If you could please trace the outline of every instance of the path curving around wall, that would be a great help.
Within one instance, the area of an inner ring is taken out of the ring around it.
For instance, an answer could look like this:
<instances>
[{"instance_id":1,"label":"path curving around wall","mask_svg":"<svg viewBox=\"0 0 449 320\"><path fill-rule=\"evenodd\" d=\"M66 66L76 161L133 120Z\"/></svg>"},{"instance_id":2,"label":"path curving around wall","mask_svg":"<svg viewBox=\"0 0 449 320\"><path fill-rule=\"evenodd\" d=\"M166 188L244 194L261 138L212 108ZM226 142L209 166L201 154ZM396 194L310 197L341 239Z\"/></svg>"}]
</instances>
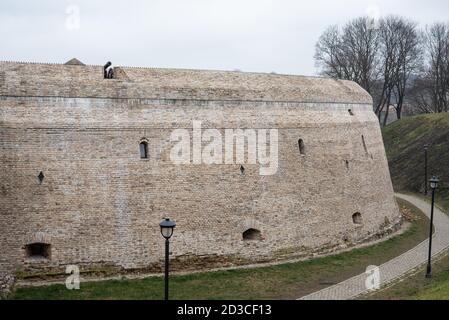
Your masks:
<instances>
[{"instance_id":1,"label":"path curving around wall","mask_svg":"<svg viewBox=\"0 0 449 320\"><path fill-rule=\"evenodd\" d=\"M380 282L380 287L383 287L404 276L427 262L428 250L428 240L425 240L417 246L395 258L379 266ZM353 299L363 294L372 292L366 288L365 282L370 275L365 273L355 276L337 284L305 296L297 300L344 300ZM434 216L434 223L435 231L433 235L432 252L433 257L437 256L449 249L449 217L437 207L435 207ZM396 197L400 198L409 202L426 214L426 216L430 216L430 209L431 205L425 201L415 196L402 194L396 194Z\"/></svg>"}]
</instances>

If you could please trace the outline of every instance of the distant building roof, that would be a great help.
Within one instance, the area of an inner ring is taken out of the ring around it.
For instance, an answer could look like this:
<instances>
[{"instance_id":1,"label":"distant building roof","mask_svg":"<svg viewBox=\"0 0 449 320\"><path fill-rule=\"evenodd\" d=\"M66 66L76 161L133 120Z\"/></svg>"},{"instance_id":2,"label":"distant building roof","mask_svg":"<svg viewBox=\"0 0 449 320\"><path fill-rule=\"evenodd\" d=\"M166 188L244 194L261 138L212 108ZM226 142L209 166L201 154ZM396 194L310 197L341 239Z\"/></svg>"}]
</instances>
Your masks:
<instances>
[{"instance_id":1,"label":"distant building roof","mask_svg":"<svg viewBox=\"0 0 449 320\"><path fill-rule=\"evenodd\" d=\"M81 61L76 58L72 58L72 59L66 62L65 65L80 65L84 66L85 64L81 62Z\"/></svg>"}]
</instances>

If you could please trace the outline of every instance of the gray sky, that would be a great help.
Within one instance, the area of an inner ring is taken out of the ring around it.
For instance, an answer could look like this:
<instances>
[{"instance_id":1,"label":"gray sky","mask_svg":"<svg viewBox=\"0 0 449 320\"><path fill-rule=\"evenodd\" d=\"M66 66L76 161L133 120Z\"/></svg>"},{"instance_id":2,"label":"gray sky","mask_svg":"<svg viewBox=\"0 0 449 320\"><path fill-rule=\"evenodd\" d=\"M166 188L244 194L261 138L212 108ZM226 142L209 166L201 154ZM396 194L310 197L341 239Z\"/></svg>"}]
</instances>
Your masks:
<instances>
[{"instance_id":1,"label":"gray sky","mask_svg":"<svg viewBox=\"0 0 449 320\"><path fill-rule=\"evenodd\" d=\"M315 42L328 25L343 23L351 18L367 14L375 17L393 14L406 16L415 20L423 26L434 21L449 21L449 0L333 0L150 0L93 1L85 0L44 0L38 1L0 0L0 60L47 62L62 63L75 56L87 64L103 64L110 59L114 65L234 70L312 75L316 73L313 57Z\"/></svg>"}]
</instances>

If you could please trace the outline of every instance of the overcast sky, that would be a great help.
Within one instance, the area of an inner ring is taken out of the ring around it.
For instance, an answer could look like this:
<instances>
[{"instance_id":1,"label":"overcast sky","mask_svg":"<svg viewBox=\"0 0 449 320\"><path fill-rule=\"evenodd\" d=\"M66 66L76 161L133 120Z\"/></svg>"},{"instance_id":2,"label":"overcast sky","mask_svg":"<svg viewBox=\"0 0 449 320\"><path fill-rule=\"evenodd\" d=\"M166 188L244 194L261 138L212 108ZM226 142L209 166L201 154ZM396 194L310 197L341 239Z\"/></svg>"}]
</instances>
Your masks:
<instances>
[{"instance_id":1,"label":"overcast sky","mask_svg":"<svg viewBox=\"0 0 449 320\"><path fill-rule=\"evenodd\" d=\"M423 25L436 21L449 21L449 0L313 0L197 0L110 0L106 1L78 0L67 1L61 0L0 0L0 60L47 62L62 63L75 56L87 64L103 64L110 59L114 65L234 70L312 75L316 73L313 57L315 43L325 28L332 24L340 24L355 16L368 15L376 17L392 14L407 16Z\"/></svg>"}]
</instances>

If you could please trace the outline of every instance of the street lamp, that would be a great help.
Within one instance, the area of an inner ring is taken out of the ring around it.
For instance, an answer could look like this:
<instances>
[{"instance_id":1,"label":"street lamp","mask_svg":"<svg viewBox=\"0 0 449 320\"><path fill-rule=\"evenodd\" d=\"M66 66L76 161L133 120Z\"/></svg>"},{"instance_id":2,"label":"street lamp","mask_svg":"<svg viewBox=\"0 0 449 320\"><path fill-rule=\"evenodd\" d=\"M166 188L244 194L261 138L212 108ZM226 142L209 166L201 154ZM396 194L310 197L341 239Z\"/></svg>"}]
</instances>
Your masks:
<instances>
[{"instance_id":1,"label":"street lamp","mask_svg":"<svg viewBox=\"0 0 449 320\"><path fill-rule=\"evenodd\" d=\"M160 224L161 232L162 235L165 239L165 300L168 300L169 284L169 240L173 234L173 230L176 225L175 222L170 220L169 218L165 218Z\"/></svg>"},{"instance_id":2,"label":"street lamp","mask_svg":"<svg viewBox=\"0 0 449 320\"><path fill-rule=\"evenodd\" d=\"M430 188L432 189L432 194L431 213L430 224L429 245L428 260L427 267L426 278L430 278L432 277L431 264L431 258L432 236L433 222L434 210L435 192L436 188L437 190L439 179L434 176L429 180L430 184Z\"/></svg>"},{"instance_id":3,"label":"street lamp","mask_svg":"<svg viewBox=\"0 0 449 320\"><path fill-rule=\"evenodd\" d=\"M428 151L429 145L427 144L424 145L425 157L425 175L424 179L425 181L424 188L425 186L424 194L427 195L428 193L427 185L428 179L427 175L428 169L427 171L428 161Z\"/></svg>"}]
</instances>

